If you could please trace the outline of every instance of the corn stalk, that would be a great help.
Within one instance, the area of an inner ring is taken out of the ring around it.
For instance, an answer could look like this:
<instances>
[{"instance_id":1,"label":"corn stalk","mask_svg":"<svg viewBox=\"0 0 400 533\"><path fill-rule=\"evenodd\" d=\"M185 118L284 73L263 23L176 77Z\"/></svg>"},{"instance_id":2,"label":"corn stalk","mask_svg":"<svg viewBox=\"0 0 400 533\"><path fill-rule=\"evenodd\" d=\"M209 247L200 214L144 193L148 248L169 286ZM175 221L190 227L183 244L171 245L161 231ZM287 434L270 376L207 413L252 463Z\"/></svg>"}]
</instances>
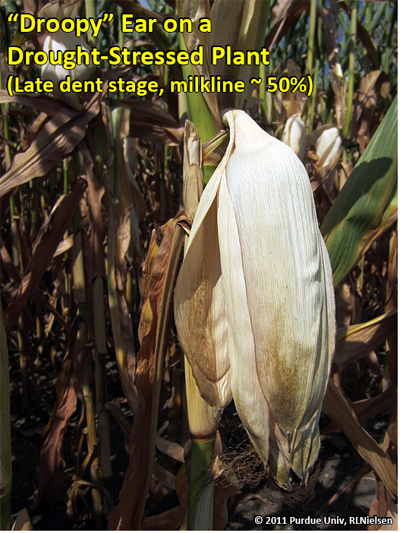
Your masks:
<instances>
[{"instance_id":1,"label":"corn stalk","mask_svg":"<svg viewBox=\"0 0 400 533\"><path fill-rule=\"evenodd\" d=\"M5 331L2 307L0 301L0 401L0 425L1 429L0 434L0 528L8 531L11 527L11 499L12 475L11 427L10 412L9 379L9 364L7 342L7 337Z\"/></svg>"}]
</instances>

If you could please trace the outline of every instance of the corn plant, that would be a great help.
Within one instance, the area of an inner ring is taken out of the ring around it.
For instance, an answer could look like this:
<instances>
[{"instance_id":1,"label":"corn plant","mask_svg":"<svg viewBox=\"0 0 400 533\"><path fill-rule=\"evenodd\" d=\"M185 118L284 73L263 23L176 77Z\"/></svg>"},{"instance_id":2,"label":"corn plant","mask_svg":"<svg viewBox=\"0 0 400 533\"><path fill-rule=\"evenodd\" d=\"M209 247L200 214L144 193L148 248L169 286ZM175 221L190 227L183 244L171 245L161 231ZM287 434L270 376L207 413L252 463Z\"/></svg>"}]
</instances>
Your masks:
<instances>
[{"instance_id":1,"label":"corn plant","mask_svg":"<svg viewBox=\"0 0 400 533\"><path fill-rule=\"evenodd\" d=\"M223 424L233 406L247 435L246 450L254 450L255 463L285 494L315 483L321 440L342 431L365 463L357 474L325 501L324 510L372 470L376 478L376 493L369 514L395 518L397 387L397 3L311 0L149 0L146 7L134 0L80 2L4 2L0 4L3 59L10 44L36 49L126 46L129 50L194 51L201 45L206 59L202 65L89 66L72 71L75 80L103 79L103 93L37 95L0 93L2 134L0 191L1 237L1 395L1 526L11 528L11 444L25 432L38 431L37 487L32 508L66 501L66 511L73 522L100 529L224 529L228 521L228 500L240 490L240 448L229 452ZM114 17L109 26L78 40L61 34L20 34L7 17L11 12L26 12L43 18L92 17L111 11ZM188 80L191 75L245 81L242 93L174 93L168 90L170 80ZM211 46L229 46L235 51L269 49L269 65L210 63ZM164 89L162 97L106 92L108 80L157 80ZM62 80L69 71L31 65L10 68L2 60L1 90L11 72L23 79ZM314 84L309 98L300 90L271 90L273 78L302 79L307 74ZM122 33L119 22L123 14L157 21L150 33ZM190 18L195 31L167 35L161 27L165 17ZM123 480L118 473L115 431L127 452ZM377 439L367 426L377 415L384 419L384 430ZM25 510L13 509L14 529L28 523ZM160 512L158 506L173 492L179 502ZM196 31L200 19L211 19L212 33ZM10 442L9 370L13 397L11 402L12 438Z\"/></svg>"}]
</instances>

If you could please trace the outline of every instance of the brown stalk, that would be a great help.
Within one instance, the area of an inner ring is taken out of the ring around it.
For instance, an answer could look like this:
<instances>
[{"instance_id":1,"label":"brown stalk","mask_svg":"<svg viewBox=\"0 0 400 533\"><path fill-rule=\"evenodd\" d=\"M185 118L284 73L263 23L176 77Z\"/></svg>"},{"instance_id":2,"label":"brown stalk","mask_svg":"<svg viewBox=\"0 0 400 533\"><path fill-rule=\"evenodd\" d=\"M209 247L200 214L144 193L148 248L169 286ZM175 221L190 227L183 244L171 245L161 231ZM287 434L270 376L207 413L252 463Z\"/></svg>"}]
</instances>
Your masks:
<instances>
[{"instance_id":1,"label":"brown stalk","mask_svg":"<svg viewBox=\"0 0 400 533\"><path fill-rule=\"evenodd\" d=\"M140 400L130 438L129 447L130 463L120 495L120 504L110 517L109 528L140 529L153 470L156 441L156 435L162 378L162 372L171 324L171 310L173 291L184 233L178 224L188 222L185 214L179 214L160 229L163 237L159 248L156 242L157 234L154 230L144 270L146 291L141 320L140 333L142 345L137 357L136 385Z\"/></svg>"}]
</instances>

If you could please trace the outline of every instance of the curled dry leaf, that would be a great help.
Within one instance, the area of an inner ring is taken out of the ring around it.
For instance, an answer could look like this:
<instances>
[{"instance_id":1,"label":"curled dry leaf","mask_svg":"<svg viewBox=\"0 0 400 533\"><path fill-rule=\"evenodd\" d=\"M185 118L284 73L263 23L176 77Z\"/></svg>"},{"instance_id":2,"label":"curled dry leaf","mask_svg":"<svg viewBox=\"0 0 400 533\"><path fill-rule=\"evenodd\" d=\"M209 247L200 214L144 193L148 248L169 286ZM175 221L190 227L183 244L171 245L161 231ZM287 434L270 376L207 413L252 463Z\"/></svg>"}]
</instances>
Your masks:
<instances>
[{"instance_id":1,"label":"curled dry leaf","mask_svg":"<svg viewBox=\"0 0 400 533\"><path fill-rule=\"evenodd\" d=\"M60 497L61 491L63 484L63 474L65 463L63 456L63 440L68 427L69 421L75 412L77 396L72 373L72 353L75 347L76 335L71 337L71 341L70 346L63 363L62 368L57 379L57 399L50 419L42 434L37 471L38 477L38 490L34 504L36 506L42 501L50 505L54 505ZM74 333L77 333L76 328L74 328Z\"/></svg>"},{"instance_id":2,"label":"curled dry leaf","mask_svg":"<svg viewBox=\"0 0 400 533\"><path fill-rule=\"evenodd\" d=\"M329 416L341 429L349 439L356 450L374 470L383 482L393 496L397 496L397 478L395 469L393 464L388 456L376 442L361 426L356 416L346 400L340 391L330 378L323 406L323 412Z\"/></svg>"},{"instance_id":3,"label":"curled dry leaf","mask_svg":"<svg viewBox=\"0 0 400 533\"><path fill-rule=\"evenodd\" d=\"M375 349L381 345L386 339L389 333L396 328L397 321L397 310L380 316L366 323L353 325L337 329L335 354L332 364L332 368L334 372L340 372L349 362L357 360L368 355L370 351Z\"/></svg>"},{"instance_id":4,"label":"curled dry leaf","mask_svg":"<svg viewBox=\"0 0 400 533\"><path fill-rule=\"evenodd\" d=\"M121 101L131 109L130 122L130 129L127 135L134 138L144 138L170 146L175 146L180 144L183 136L183 127L164 109L156 103L149 101L141 101L130 99L126 99Z\"/></svg>"},{"instance_id":5,"label":"curled dry leaf","mask_svg":"<svg viewBox=\"0 0 400 533\"><path fill-rule=\"evenodd\" d=\"M16 155L10 169L0 180L0 196L25 183L34 178L44 176L63 159L68 156L85 136L88 123L96 116L100 108L100 95L96 95L84 110L79 112L63 106L59 113L45 123L37 135L34 143L24 152Z\"/></svg>"},{"instance_id":6,"label":"curled dry leaf","mask_svg":"<svg viewBox=\"0 0 400 533\"><path fill-rule=\"evenodd\" d=\"M12 302L9 305L5 311L5 320L7 329L12 327L49 265L68 227L77 208L81 198L86 188L86 181L79 179L70 193L58 201L51 214L43 225L39 233L33 249L33 254L24 277L20 285L18 297Z\"/></svg>"},{"instance_id":7,"label":"curled dry leaf","mask_svg":"<svg viewBox=\"0 0 400 533\"><path fill-rule=\"evenodd\" d=\"M186 215L180 213L159 230L162 237L154 230L144 268L146 293L140 325L141 347L137 357L137 367L135 379L135 385L138 391L139 403L135 411L135 418L129 445L129 456L130 460L123 487L120 492L120 502L109 518L109 527L113 529L117 527L121 529L136 529L140 528L153 470L158 410L161 382L161 371L166 348L166 334L169 330L171 317L170 309L175 276L184 234L178 224L187 221Z\"/></svg>"}]
</instances>

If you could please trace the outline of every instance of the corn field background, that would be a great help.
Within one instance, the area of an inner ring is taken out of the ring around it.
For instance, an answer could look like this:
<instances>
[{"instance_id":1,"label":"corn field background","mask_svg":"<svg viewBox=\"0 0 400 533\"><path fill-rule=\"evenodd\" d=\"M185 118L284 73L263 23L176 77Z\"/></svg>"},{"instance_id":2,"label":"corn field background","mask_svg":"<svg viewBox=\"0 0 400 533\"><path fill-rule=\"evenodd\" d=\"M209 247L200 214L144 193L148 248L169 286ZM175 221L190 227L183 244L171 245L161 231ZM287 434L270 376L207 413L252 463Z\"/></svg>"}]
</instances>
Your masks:
<instances>
[{"instance_id":1,"label":"corn field background","mask_svg":"<svg viewBox=\"0 0 400 533\"><path fill-rule=\"evenodd\" d=\"M7 65L7 48L12 45L32 50L43 49L47 33L22 33L8 19L10 12L38 15L48 2L29 0L0 0L1 71L0 213L1 219L1 381L0 488L2 529L113 529L162 530L187 529L196 529L191 520L188 472L195 472L195 454L191 455L184 359L173 318L173 295L185 236L193 221L184 197L185 121L189 117L197 128L203 146L197 168L205 184L222 157L228 135L216 135L224 128L220 113L224 108L241 107L269 134L287 143L300 157L309 175L319 224L332 264L336 306L336 348L320 421L321 451L306 486L294 478L291 492L278 487L261 463L231 402L222 414L206 471L200 467L202 513L209 514L213 529L282 529L295 516L291 529L352 529L348 517L389 517L397 530L397 105L398 1L312 0L147 0L93 0L52 3L59 18L75 8L75 16L97 17L113 12L114 20L95 37L87 35L88 45L105 51L115 44L133 50L177 50L206 44L207 33L190 37L162 31L164 17L212 17L211 42L242 50L254 49L255 38L270 51L270 65L255 67L252 74L264 80L242 102L234 95L176 94L167 90L169 80L185 79L192 73L182 66L111 66L106 63L79 74L79 79L157 80L165 89L162 96L99 92L74 95L20 94L10 97L4 87L10 73L29 81L44 74L37 65ZM312 77L313 94L268 92L268 76ZM159 21L154 32L122 34L118 22L123 13ZM260 3L267 6L245 34L234 32L246 10L260 10ZM309 525L300 519L340 516L347 524ZM225 80L251 76L225 64L219 73ZM358 525L355 529L389 529L379 525ZM255 515L274 518L257 526ZM209 501L206 486L214 487ZM65 47L76 47L72 37Z\"/></svg>"}]
</instances>

